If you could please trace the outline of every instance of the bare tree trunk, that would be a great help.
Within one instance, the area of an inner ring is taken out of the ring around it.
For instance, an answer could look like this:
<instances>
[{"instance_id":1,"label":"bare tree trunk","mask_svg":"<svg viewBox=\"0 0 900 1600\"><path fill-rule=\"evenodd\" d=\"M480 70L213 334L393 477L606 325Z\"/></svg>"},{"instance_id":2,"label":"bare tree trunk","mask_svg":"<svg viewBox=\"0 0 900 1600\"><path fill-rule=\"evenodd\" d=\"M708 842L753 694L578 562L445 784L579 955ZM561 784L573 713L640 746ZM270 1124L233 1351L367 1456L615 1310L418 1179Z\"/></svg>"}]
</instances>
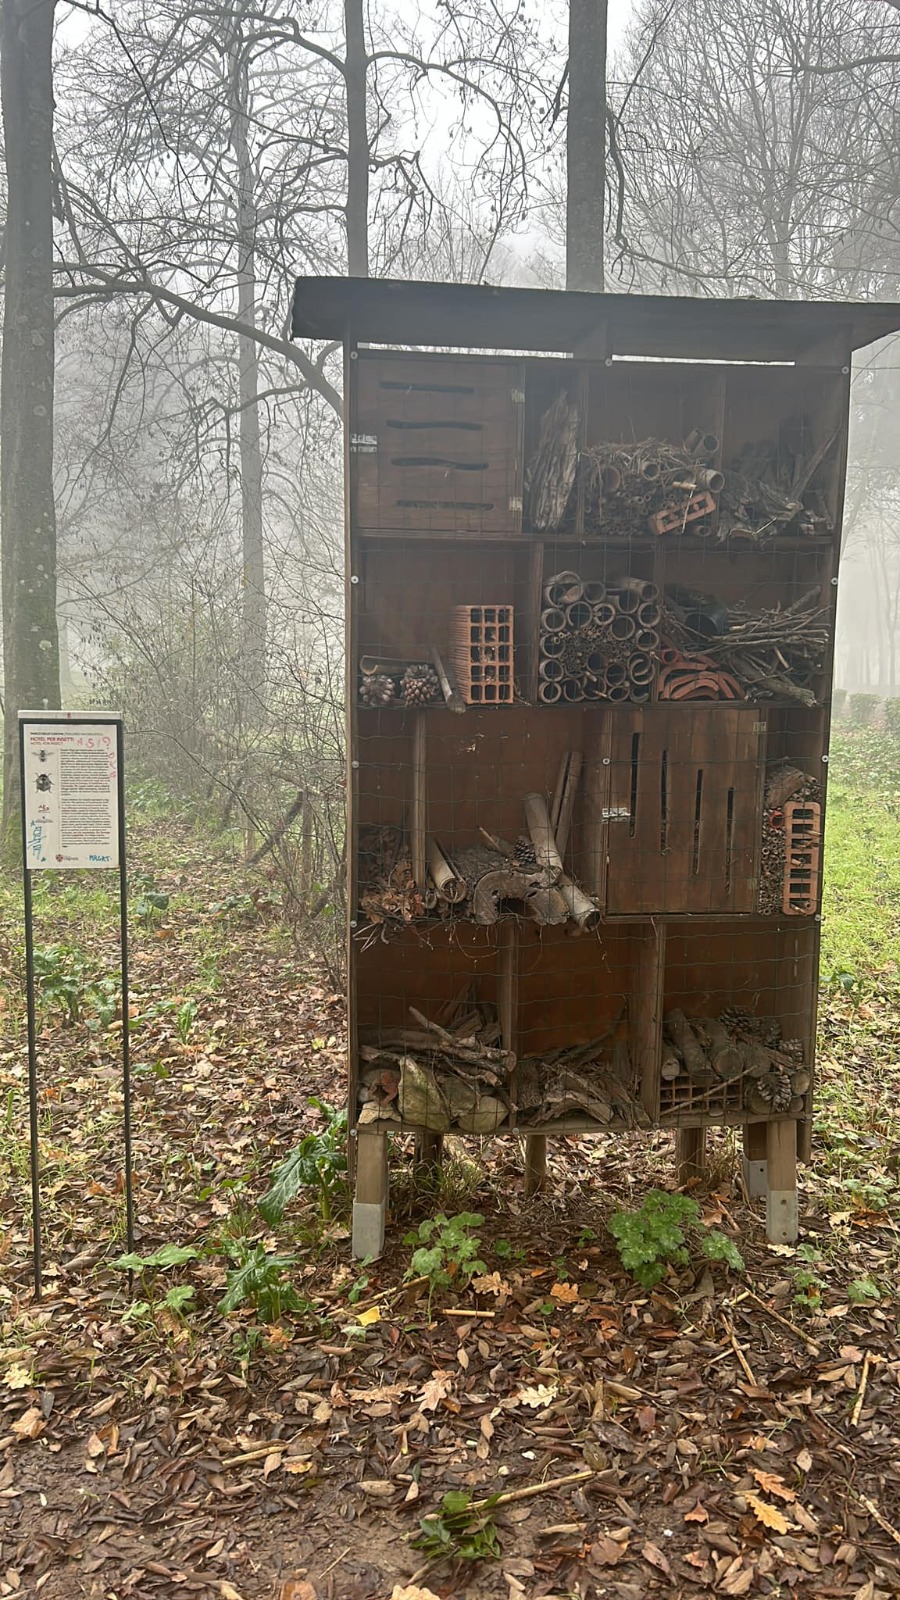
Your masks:
<instances>
[{"instance_id":1,"label":"bare tree trunk","mask_svg":"<svg viewBox=\"0 0 900 1600\"><path fill-rule=\"evenodd\" d=\"M566 282L568 290L604 291L604 224L606 156L606 104L607 0L569 0L567 151Z\"/></svg>"},{"instance_id":2,"label":"bare tree trunk","mask_svg":"<svg viewBox=\"0 0 900 1600\"><path fill-rule=\"evenodd\" d=\"M345 60L344 71L346 90L348 171L347 175L346 220L348 275L366 277L369 273L368 244L369 152L367 118L367 59L362 0L345 0Z\"/></svg>"},{"instance_id":3,"label":"bare tree trunk","mask_svg":"<svg viewBox=\"0 0 900 1600\"><path fill-rule=\"evenodd\" d=\"M53 479L54 330L52 284L52 200L51 167L53 114L52 43L55 0L3 0L0 39L0 76L7 184L2 372L0 391L2 418L0 513L2 517L2 585L5 731L3 817L6 824L19 803L17 711L21 708L60 707L59 652L56 612L56 527Z\"/></svg>"},{"instance_id":4,"label":"bare tree trunk","mask_svg":"<svg viewBox=\"0 0 900 1600\"><path fill-rule=\"evenodd\" d=\"M242 621L247 677L255 703L250 709L251 718L256 716L264 691L266 652L266 601L262 494L263 478L259 407L259 348L252 338L239 335L239 435L240 453L243 592ZM247 58L240 30L239 7L231 45L230 98L231 144L236 164L236 214L238 319L250 328L255 326L257 283L255 253L256 225L254 176L248 136L249 96Z\"/></svg>"}]
</instances>

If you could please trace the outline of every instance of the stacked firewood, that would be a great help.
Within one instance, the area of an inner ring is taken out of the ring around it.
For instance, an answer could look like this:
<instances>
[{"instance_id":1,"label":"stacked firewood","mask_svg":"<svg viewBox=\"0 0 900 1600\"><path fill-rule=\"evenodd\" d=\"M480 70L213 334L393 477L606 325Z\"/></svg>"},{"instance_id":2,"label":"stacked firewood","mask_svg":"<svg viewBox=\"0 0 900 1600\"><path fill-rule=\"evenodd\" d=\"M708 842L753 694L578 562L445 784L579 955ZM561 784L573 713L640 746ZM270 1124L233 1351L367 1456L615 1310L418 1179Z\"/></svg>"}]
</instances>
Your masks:
<instances>
[{"instance_id":1,"label":"stacked firewood","mask_svg":"<svg viewBox=\"0 0 900 1600\"><path fill-rule=\"evenodd\" d=\"M781 762L767 773L764 798L758 909L764 915L780 914L784 908L784 890L786 870L787 838L784 807L790 802L819 804L821 797L821 784L788 762Z\"/></svg>"},{"instance_id":2,"label":"stacked firewood","mask_svg":"<svg viewBox=\"0 0 900 1600\"><path fill-rule=\"evenodd\" d=\"M803 1065L804 1051L802 1040L782 1038L780 1024L775 1017L755 1017L741 1007L731 1007L720 1016L688 1019L682 1010L673 1010L664 1017L664 1044L660 1076L668 1090L664 1095L664 1114L713 1108L727 1089L734 1094L734 1103L761 1117L777 1114L798 1114L803 1110L811 1076Z\"/></svg>"},{"instance_id":3,"label":"stacked firewood","mask_svg":"<svg viewBox=\"0 0 900 1600\"><path fill-rule=\"evenodd\" d=\"M581 579L576 573L567 571L555 574L544 584L540 635L538 699L544 704L587 700L642 701L650 700L660 644L659 625L660 620L659 591L655 584L634 577L617 577L606 584Z\"/></svg>"},{"instance_id":4,"label":"stacked firewood","mask_svg":"<svg viewBox=\"0 0 900 1600\"><path fill-rule=\"evenodd\" d=\"M500 1047L501 1030L496 1007L469 999L469 987L443 1010L440 1022L432 1021L411 1006L410 1013L416 1027L361 1030L359 1053L360 1063L359 1122L400 1122L439 1133L454 1130L470 1133L495 1133L508 1122L512 1101L507 1085L516 1062L515 1054Z\"/></svg>"},{"instance_id":5,"label":"stacked firewood","mask_svg":"<svg viewBox=\"0 0 900 1600\"><path fill-rule=\"evenodd\" d=\"M715 496L722 488L723 475L709 463L718 449L718 438L695 430L682 446L653 438L631 445L600 443L587 447L582 454L585 532L623 538L686 533L707 537L713 532L717 507Z\"/></svg>"}]
</instances>

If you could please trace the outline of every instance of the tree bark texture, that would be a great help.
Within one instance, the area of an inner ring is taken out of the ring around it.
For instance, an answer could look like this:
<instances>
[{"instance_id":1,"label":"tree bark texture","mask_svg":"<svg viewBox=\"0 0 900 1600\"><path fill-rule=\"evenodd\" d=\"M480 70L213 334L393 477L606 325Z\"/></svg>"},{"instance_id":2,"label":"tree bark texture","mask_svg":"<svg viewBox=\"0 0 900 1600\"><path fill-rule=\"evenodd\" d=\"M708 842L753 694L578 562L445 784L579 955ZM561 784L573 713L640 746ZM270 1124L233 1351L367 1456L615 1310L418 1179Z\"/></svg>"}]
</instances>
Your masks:
<instances>
[{"instance_id":1,"label":"tree bark texture","mask_svg":"<svg viewBox=\"0 0 900 1600\"><path fill-rule=\"evenodd\" d=\"M56 527L53 476L54 325L52 283L52 194L51 171L53 114L52 43L55 0L2 0L0 31L0 74L7 182L2 372L0 384L2 435L0 442L0 518L2 522L2 590L4 685L4 819L7 823L19 802L17 713L20 708L60 707L59 649L56 610Z\"/></svg>"},{"instance_id":2,"label":"tree bark texture","mask_svg":"<svg viewBox=\"0 0 900 1600\"><path fill-rule=\"evenodd\" d=\"M265 579L263 517L263 476L259 405L259 351L253 338L239 335L239 442L241 486L242 566L242 626L248 687L255 703L249 708L251 720L259 712L265 681L267 611ZM256 305L256 222L254 172L249 142L249 86L246 48L242 38L239 9L231 45L230 80L230 138L236 166L235 212L236 216L238 321L249 327L255 327Z\"/></svg>"},{"instance_id":3,"label":"tree bark texture","mask_svg":"<svg viewBox=\"0 0 900 1600\"><path fill-rule=\"evenodd\" d=\"M347 132L347 163L346 220L348 270L350 276L369 277L368 240L369 150L367 119L367 75L368 69L362 0L345 0L345 60L344 71L346 94Z\"/></svg>"},{"instance_id":4,"label":"tree bark texture","mask_svg":"<svg viewBox=\"0 0 900 1600\"><path fill-rule=\"evenodd\" d=\"M566 289L603 292L604 286L604 215L605 207L607 0L569 0L567 153Z\"/></svg>"}]
</instances>

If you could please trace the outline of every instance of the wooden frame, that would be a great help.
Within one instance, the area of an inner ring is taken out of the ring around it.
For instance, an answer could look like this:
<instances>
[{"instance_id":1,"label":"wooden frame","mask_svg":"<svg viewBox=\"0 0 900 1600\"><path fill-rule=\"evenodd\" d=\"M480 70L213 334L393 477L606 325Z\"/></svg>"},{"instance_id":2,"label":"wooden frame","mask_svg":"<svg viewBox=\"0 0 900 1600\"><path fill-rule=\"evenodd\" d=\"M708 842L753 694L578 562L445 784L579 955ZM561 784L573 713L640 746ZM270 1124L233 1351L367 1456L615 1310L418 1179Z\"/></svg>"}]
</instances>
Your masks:
<instances>
[{"instance_id":1,"label":"wooden frame","mask_svg":"<svg viewBox=\"0 0 900 1600\"><path fill-rule=\"evenodd\" d=\"M825 798L832 647L813 685L814 706L772 695L760 703L662 701L656 681L644 704L538 704L542 596L551 575L569 570L597 588L626 581L663 593L672 583L756 608L788 605L813 592L833 623L841 534L851 347L900 326L900 309L700 302L491 290L411 285L408 341L574 351L575 357L487 356L358 348L353 337L396 341L397 286L301 279L295 302L295 333L344 337L346 425L349 1113L360 1147L353 1249L367 1255L381 1250L387 1192L387 1132L411 1128L426 1155L440 1146L435 1130L397 1121L358 1127L360 1037L407 1026L410 1008L433 1017L471 980L499 1017L502 1049L542 1054L627 1029L630 1058L646 1123L678 1130L681 1174L697 1168L709 1124L744 1126L748 1188L768 1195L767 1228L781 1242L797 1235L795 1156L807 1148L810 1094L794 1097L790 1118L748 1109L739 1083L717 1082L699 1095L662 1077L664 1016L673 1010L704 1019L735 1007L775 1019L813 1068L819 934L818 841L809 834ZM562 392L578 407L578 450L599 439L682 438L696 428L716 442L707 464L715 472L764 435L817 460L816 486L831 527L751 545L715 538L715 526L615 538L594 527L580 474L564 525L550 534L530 527L524 474L547 406ZM360 829L406 828L415 890L427 890L426 840L434 835L451 854L479 834L516 839L525 793L550 794L559 765L572 750L584 754L583 780L565 859L603 914L599 932L582 937L505 915L491 928L418 914L390 943L363 928L359 883ZM452 661L462 607L511 607L517 702L467 707L464 719L445 705L361 707L355 686L361 657ZM809 859L775 914L760 911L761 833L767 762L793 761L816 778L821 799L799 816L810 840ZM598 1122L570 1114L543 1125L517 1111L515 1069L499 1131L527 1133L529 1189L541 1182L545 1136L601 1131ZM612 360L615 343L632 353L666 360Z\"/></svg>"}]
</instances>

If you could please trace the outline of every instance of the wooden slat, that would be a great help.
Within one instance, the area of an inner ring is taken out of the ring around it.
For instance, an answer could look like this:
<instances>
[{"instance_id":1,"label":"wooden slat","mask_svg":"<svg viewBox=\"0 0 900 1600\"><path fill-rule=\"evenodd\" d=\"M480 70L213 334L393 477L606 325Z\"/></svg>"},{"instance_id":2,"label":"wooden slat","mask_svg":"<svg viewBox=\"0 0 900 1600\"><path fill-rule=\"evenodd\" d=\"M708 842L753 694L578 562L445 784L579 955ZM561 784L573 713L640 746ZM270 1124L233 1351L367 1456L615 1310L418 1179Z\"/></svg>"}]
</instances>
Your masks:
<instances>
[{"instance_id":1,"label":"wooden slat","mask_svg":"<svg viewBox=\"0 0 900 1600\"><path fill-rule=\"evenodd\" d=\"M518 362L479 363L476 368L464 359L421 354L402 358L360 356L356 426L349 445L357 461L355 514L360 529L427 529L472 537L489 532L518 535L522 521L522 367Z\"/></svg>"}]
</instances>

